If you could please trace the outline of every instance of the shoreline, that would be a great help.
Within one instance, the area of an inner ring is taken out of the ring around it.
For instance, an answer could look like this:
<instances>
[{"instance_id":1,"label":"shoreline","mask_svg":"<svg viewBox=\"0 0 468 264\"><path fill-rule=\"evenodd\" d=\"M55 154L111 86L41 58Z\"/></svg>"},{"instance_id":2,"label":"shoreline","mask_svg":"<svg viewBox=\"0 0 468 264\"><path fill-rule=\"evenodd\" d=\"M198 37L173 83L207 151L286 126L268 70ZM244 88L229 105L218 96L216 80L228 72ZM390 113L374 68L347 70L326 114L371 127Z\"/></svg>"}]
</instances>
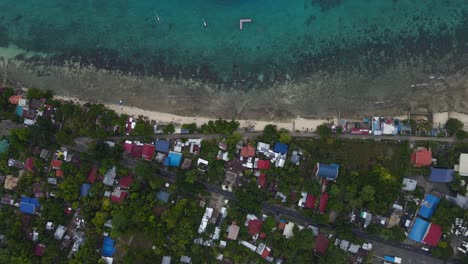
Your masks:
<instances>
[{"instance_id":1,"label":"shoreline","mask_svg":"<svg viewBox=\"0 0 468 264\"><path fill-rule=\"evenodd\" d=\"M155 121L165 123L184 124L195 123L200 126L211 121L217 120L216 118L212 118L200 116L182 116L158 111L148 110L132 106L114 104L102 103L107 108L114 111L118 114L125 114L134 117L143 116ZM296 118L292 118L290 122L269 121L246 119L236 119L240 124L240 128L247 128L253 131L263 131L264 127L269 124L276 125L278 129L284 129L291 131L311 132L315 131L316 127L324 123L332 121L337 118L321 119L307 119L298 117ZM76 97L54 95L54 99L64 101L70 101L77 104L83 105L89 102L80 99Z\"/></svg>"}]
</instances>

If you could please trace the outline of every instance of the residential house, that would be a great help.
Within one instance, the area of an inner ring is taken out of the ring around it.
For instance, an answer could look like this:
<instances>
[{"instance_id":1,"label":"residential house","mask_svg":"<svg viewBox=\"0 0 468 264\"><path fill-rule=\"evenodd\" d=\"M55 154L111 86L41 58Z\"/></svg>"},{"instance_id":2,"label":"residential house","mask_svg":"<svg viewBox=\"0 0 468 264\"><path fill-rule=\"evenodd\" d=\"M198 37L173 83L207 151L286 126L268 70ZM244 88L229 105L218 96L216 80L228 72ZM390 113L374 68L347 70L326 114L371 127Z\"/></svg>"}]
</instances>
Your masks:
<instances>
[{"instance_id":1,"label":"residential house","mask_svg":"<svg viewBox=\"0 0 468 264\"><path fill-rule=\"evenodd\" d=\"M170 146L170 142L166 140L161 140L157 139L155 143L156 149L157 152L168 153L169 151Z\"/></svg>"},{"instance_id":2,"label":"residential house","mask_svg":"<svg viewBox=\"0 0 468 264\"><path fill-rule=\"evenodd\" d=\"M300 164L300 160L301 160L302 153L295 150L292 153L290 160L292 164L298 165Z\"/></svg>"},{"instance_id":3,"label":"residential house","mask_svg":"<svg viewBox=\"0 0 468 264\"><path fill-rule=\"evenodd\" d=\"M199 227L198 232L200 234L204 232L207 226L209 219L211 219L213 212L213 208L207 207L203 216Z\"/></svg>"},{"instance_id":4,"label":"residential house","mask_svg":"<svg viewBox=\"0 0 468 264\"><path fill-rule=\"evenodd\" d=\"M316 198L315 196L311 194L307 194L307 195L304 207L310 209L314 209L315 207L316 202Z\"/></svg>"},{"instance_id":5,"label":"residential house","mask_svg":"<svg viewBox=\"0 0 468 264\"><path fill-rule=\"evenodd\" d=\"M34 159L31 157L30 157L26 159L24 166L25 170L32 172L34 169Z\"/></svg>"},{"instance_id":6,"label":"residential house","mask_svg":"<svg viewBox=\"0 0 468 264\"><path fill-rule=\"evenodd\" d=\"M46 149L42 149L40 153L40 158L44 160L47 160L49 157L49 151Z\"/></svg>"},{"instance_id":7,"label":"residential house","mask_svg":"<svg viewBox=\"0 0 468 264\"><path fill-rule=\"evenodd\" d=\"M249 221L248 226L248 233L256 239L261 233L262 225L263 224L261 220L257 219L253 219Z\"/></svg>"},{"instance_id":8,"label":"residential house","mask_svg":"<svg viewBox=\"0 0 468 264\"><path fill-rule=\"evenodd\" d=\"M431 165L432 163L432 152L429 150L425 148L419 148L413 152L411 156L411 163L416 167L426 167Z\"/></svg>"},{"instance_id":9,"label":"residential house","mask_svg":"<svg viewBox=\"0 0 468 264\"><path fill-rule=\"evenodd\" d=\"M414 191L416 189L417 185L417 181L412 179L404 178L403 181L403 185L402 189L405 191Z\"/></svg>"},{"instance_id":10,"label":"residential house","mask_svg":"<svg viewBox=\"0 0 468 264\"><path fill-rule=\"evenodd\" d=\"M183 154L171 151L170 151L168 155L165 159L163 163L164 166L175 167L179 167L181 162L182 156L182 155Z\"/></svg>"},{"instance_id":11,"label":"residential house","mask_svg":"<svg viewBox=\"0 0 468 264\"><path fill-rule=\"evenodd\" d=\"M295 224L292 222L288 222L284 227L283 234L285 237L285 238L289 239L293 237L293 232Z\"/></svg>"},{"instance_id":12,"label":"residential house","mask_svg":"<svg viewBox=\"0 0 468 264\"><path fill-rule=\"evenodd\" d=\"M128 176L119 179L119 183L118 185L111 194L110 197L111 201L115 203L121 204L128 194L128 189L130 186L133 180L131 176L127 175Z\"/></svg>"},{"instance_id":13,"label":"residential house","mask_svg":"<svg viewBox=\"0 0 468 264\"><path fill-rule=\"evenodd\" d=\"M86 183L85 183L81 185L80 192L80 197L87 197L89 193L91 186L90 184Z\"/></svg>"},{"instance_id":14,"label":"residential house","mask_svg":"<svg viewBox=\"0 0 468 264\"><path fill-rule=\"evenodd\" d=\"M326 255L326 251L329 245L329 241L323 234L319 233L316 238L314 251L315 253L316 254L320 256L324 256Z\"/></svg>"},{"instance_id":15,"label":"residential house","mask_svg":"<svg viewBox=\"0 0 468 264\"><path fill-rule=\"evenodd\" d=\"M143 152L144 144L138 141L134 141L136 142L133 142L133 146L130 155L135 158L141 158L143 154Z\"/></svg>"},{"instance_id":16,"label":"residential house","mask_svg":"<svg viewBox=\"0 0 468 264\"><path fill-rule=\"evenodd\" d=\"M408 236L408 238L414 241L436 247L442 235L442 227L436 224L430 223L417 217Z\"/></svg>"},{"instance_id":17,"label":"residential house","mask_svg":"<svg viewBox=\"0 0 468 264\"><path fill-rule=\"evenodd\" d=\"M95 165L93 165L89 172L87 176L87 182L93 184L95 182L97 175L98 171L98 167Z\"/></svg>"},{"instance_id":18,"label":"residential house","mask_svg":"<svg viewBox=\"0 0 468 264\"><path fill-rule=\"evenodd\" d=\"M454 170L450 169L438 168L430 167L430 174L429 179L431 182L442 183L450 183L454 181Z\"/></svg>"},{"instance_id":19,"label":"residential house","mask_svg":"<svg viewBox=\"0 0 468 264\"><path fill-rule=\"evenodd\" d=\"M103 183L105 185L109 186L113 186L116 176L116 167L114 166L106 172L104 176Z\"/></svg>"},{"instance_id":20,"label":"residential house","mask_svg":"<svg viewBox=\"0 0 468 264\"><path fill-rule=\"evenodd\" d=\"M109 236L105 236L103 240L103 244L102 251L101 253L103 257L113 257L115 253L116 249L115 248L115 240L110 238Z\"/></svg>"},{"instance_id":21,"label":"residential house","mask_svg":"<svg viewBox=\"0 0 468 264\"><path fill-rule=\"evenodd\" d=\"M256 163L256 168L262 170L268 170L270 167L270 162L267 160L258 160Z\"/></svg>"},{"instance_id":22,"label":"residential house","mask_svg":"<svg viewBox=\"0 0 468 264\"><path fill-rule=\"evenodd\" d=\"M1 141L0 139L0 154L6 153L8 150L10 145L8 141L6 139L2 139Z\"/></svg>"},{"instance_id":23,"label":"residential house","mask_svg":"<svg viewBox=\"0 0 468 264\"><path fill-rule=\"evenodd\" d=\"M125 132L127 136L131 134L134 130L136 125L136 121L135 119L130 117L127 121L125 127Z\"/></svg>"},{"instance_id":24,"label":"residential house","mask_svg":"<svg viewBox=\"0 0 468 264\"><path fill-rule=\"evenodd\" d=\"M238 235L240 230L240 228L234 220L231 225L228 228L228 234L227 239L233 240L237 240Z\"/></svg>"},{"instance_id":25,"label":"residential house","mask_svg":"<svg viewBox=\"0 0 468 264\"><path fill-rule=\"evenodd\" d=\"M144 144L142 151L142 157L144 160L151 161L153 159L155 152L155 145L151 144Z\"/></svg>"},{"instance_id":26,"label":"residential house","mask_svg":"<svg viewBox=\"0 0 468 264\"><path fill-rule=\"evenodd\" d=\"M191 159L186 158L185 157L181 166L181 169L186 170L190 169L192 161Z\"/></svg>"},{"instance_id":27,"label":"residential house","mask_svg":"<svg viewBox=\"0 0 468 264\"><path fill-rule=\"evenodd\" d=\"M459 167L458 172L460 176L468 176L468 154L464 153L461 153L460 156L459 163Z\"/></svg>"},{"instance_id":28,"label":"residential house","mask_svg":"<svg viewBox=\"0 0 468 264\"><path fill-rule=\"evenodd\" d=\"M328 201L329 196L328 193L325 192L321 194L321 196L319 206L319 212L321 213L325 213L326 208Z\"/></svg>"},{"instance_id":29,"label":"residential house","mask_svg":"<svg viewBox=\"0 0 468 264\"><path fill-rule=\"evenodd\" d=\"M4 189L5 188L7 190L12 190L16 189L17 185L19 181L19 178L15 177L14 177L11 175L7 175L5 179Z\"/></svg>"},{"instance_id":30,"label":"residential house","mask_svg":"<svg viewBox=\"0 0 468 264\"><path fill-rule=\"evenodd\" d=\"M163 203L167 203L169 199L170 195L170 193L163 191L159 191L156 195L156 199L163 202Z\"/></svg>"},{"instance_id":31,"label":"residential house","mask_svg":"<svg viewBox=\"0 0 468 264\"><path fill-rule=\"evenodd\" d=\"M37 198L41 198L45 196L45 194L42 189L41 183L34 183L33 185L33 189L34 197Z\"/></svg>"},{"instance_id":32,"label":"residential house","mask_svg":"<svg viewBox=\"0 0 468 264\"><path fill-rule=\"evenodd\" d=\"M429 194L426 194L423 201L422 200L421 206L419 211L419 215L423 217L428 219L432 216L435 211L436 208L440 201L440 198L434 196Z\"/></svg>"},{"instance_id":33,"label":"residential house","mask_svg":"<svg viewBox=\"0 0 468 264\"><path fill-rule=\"evenodd\" d=\"M40 204L38 199L36 198L31 198L26 196L22 196L21 198L20 207L20 212L28 214L35 214L40 207Z\"/></svg>"},{"instance_id":34,"label":"residential house","mask_svg":"<svg viewBox=\"0 0 468 264\"><path fill-rule=\"evenodd\" d=\"M44 244L36 244L34 248L34 254L35 256L39 256L40 257L44 255L46 247Z\"/></svg>"},{"instance_id":35,"label":"residential house","mask_svg":"<svg viewBox=\"0 0 468 264\"><path fill-rule=\"evenodd\" d=\"M209 171L208 170L208 165L210 163L206 160L199 158L198 157L197 164L198 170L202 171L203 172Z\"/></svg>"},{"instance_id":36,"label":"residential house","mask_svg":"<svg viewBox=\"0 0 468 264\"><path fill-rule=\"evenodd\" d=\"M468 208L468 197L458 194L456 195L458 196L454 197L448 195L447 194L445 198L449 201L456 204L463 209L467 210Z\"/></svg>"},{"instance_id":37,"label":"residential house","mask_svg":"<svg viewBox=\"0 0 468 264\"><path fill-rule=\"evenodd\" d=\"M314 175L317 177L321 177L327 180L334 181L335 181L338 175L339 171L339 165L333 164L330 165L321 163L317 163L317 164L314 169Z\"/></svg>"},{"instance_id":38,"label":"residential house","mask_svg":"<svg viewBox=\"0 0 468 264\"><path fill-rule=\"evenodd\" d=\"M267 186L266 181L266 174L262 173L261 172L258 178L258 182L259 188L264 189L266 189Z\"/></svg>"},{"instance_id":39,"label":"residential house","mask_svg":"<svg viewBox=\"0 0 468 264\"><path fill-rule=\"evenodd\" d=\"M189 152L192 154L198 155L201 149L201 145L202 139L188 139L187 143L186 141L186 146L188 143L189 147Z\"/></svg>"},{"instance_id":40,"label":"residential house","mask_svg":"<svg viewBox=\"0 0 468 264\"><path fill-rule=\"evenodd\" d=\"M239 175L239 174L229 170L226 170L225 174L225 178L222 185L223 190L227 190L232 191L232 189L237 183L237 179Z\"/></svg>"},{"instance_id":41,"label":"residential house","mask_svg":"<svg viewBox=\"0 0 468 264\"><path fill-rule=\"evenodd\" d=\"M20 161L13 159L10 158L8 161L8 166L11 167L18 169L24 169L24 163Z\"/></svg>"},{"instance_id":42,"label":"residential house","mask_svg":"<svg viewBox=\"0 0 468 264\"><path fill-rule=\"evenodd\" d=\"M54 234L54 238L57 240L61 240L65 234L67 230L67 228L65 226L59 225L56 230Z\"/></svg>"},{"instance_id":43,"label":"residential house","mask_svg":"<svg viewBox=\"0 0 468 264\"><path fill-rule=\"evenodd\" d=\"M163 258L161 264L171 264L171 261L172 257L170 256L163 256Z\"/></svg>"},{"instance_id":44,"label":"residential house","mask_svg":"<svg viewBox=\"0 0 468 264\"><path fill-rule=\"evenodd\" d=\"M271 248L267 247L264 243L260 243L257 248L256 251L256 253L260 255L263 259L266 259L269 255L271 251Z\"/></svg>"},{"instance_id":45,"label":"residential house","mask_svg":"<svg viewBox=\"0 0 468 264\"><path fill-rule=\"evenodd\" d=\"M301 195L301 199L299 199L298 204L299 207L304 207L306 202L308 193L306 192L302 192Z\"/></svg>"},{"instance_id":46,"label":"residential house","mask_svg":"<svg viewBox=\"0 0 468 264\"><path fill-rule=\"evenodd\" d=\"M193 263L192 262L191 258L187 256L181 256L180 261L180 263L189 264Z\"/></svg>"},{"instance_id":47,"label":"residential house","mask_svg":"<svg viewBox=\"0 0 468 264\"><path fill-rule=\"evenodd\" d=\"M130 154L132 152L133 148L133 142L129 140L127 140L124 142L123 149L124 153Z\"/></svg>"},{"instance_id":48,"label":"residential house","mask_svg":"<svg viewBox=\"0 0 468 264\"><path fill-rule=\"evenodd\" d=\"M242 148L240 154L240 159L242 162L244 167L251 168L251 170L254 166L255 148L250 145L247 146L243 147Z\"/></svg>"}]
</instances>

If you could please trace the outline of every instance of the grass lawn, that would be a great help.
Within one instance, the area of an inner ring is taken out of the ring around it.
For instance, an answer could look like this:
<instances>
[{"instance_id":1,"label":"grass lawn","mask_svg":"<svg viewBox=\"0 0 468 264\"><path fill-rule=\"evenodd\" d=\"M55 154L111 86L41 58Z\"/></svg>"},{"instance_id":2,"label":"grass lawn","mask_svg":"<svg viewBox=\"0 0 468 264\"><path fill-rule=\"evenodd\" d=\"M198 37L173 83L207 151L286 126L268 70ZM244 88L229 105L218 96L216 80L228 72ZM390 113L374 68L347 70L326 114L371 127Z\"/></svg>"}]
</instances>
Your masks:
<instances>
[{"instance_id":1,"label":"grass lawn","mask_svg":"<svg viewBox=\"0 0 468 264\"><path fill-rule=\"evenodd\" d=\"M330 143L323 140L309 139L297 139L292 143L302 149L308 161L306 166L314 167L316 162L331 163L338 164L348 170L354 170L361 173L365 173L372 169L375 165L380 165L386 168L396 175L402 176L408 168L410 157L409 146L405 143L389 142L338 140Z\"/></svg>"}]
</instances>

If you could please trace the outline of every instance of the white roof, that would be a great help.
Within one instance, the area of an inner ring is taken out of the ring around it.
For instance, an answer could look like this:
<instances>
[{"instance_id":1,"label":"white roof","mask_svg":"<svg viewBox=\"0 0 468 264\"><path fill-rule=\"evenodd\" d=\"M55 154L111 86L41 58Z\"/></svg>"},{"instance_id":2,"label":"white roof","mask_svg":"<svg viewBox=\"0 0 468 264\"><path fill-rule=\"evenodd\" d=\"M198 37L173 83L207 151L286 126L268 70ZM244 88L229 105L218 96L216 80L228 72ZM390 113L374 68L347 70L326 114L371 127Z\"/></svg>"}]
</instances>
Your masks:
<instances>
[{"instance_id":1,"label":"white roof","mask_svg":"<svg viewBox=\"0 0 468 264\"><path fill-rule=\"evenodd\" d=\"M163 258L161 264L170 264L171 262L171 256L163 256Z\"/></svg>"},{"instance_id":2,"label":"white roof","mask_svg":"<svg viewBox=\"0 0 468 264\"><path fill-rule=\"evenodd\" d=\"M396 128L394 125L390 125L385 123L383 125L383 129L382 134L387 135L391 135L395 134L397 129Z\"/></svg>"},{"instance_id":3,"label":"white roof","mask_svg":"<svg viewBox=\"0 0 468 264\"><path fill-rule=\"evenodd\" d=\"M208 165L208 161L203 159L199 158L197 162L197 165L203 164Z\"/></svg>"},{"instance_id":4,"label":"white roof","mask_svg":"<svg viewBox=\"0 0 468 264\"><path fill-rule=\"evenodd\" d=\"M211 208L207 207L201 221L198 231L199 234L203 233L205 230L209 220L212 216L213 210L213 208Z\"/></svg>"},{"instance_id":5,"label":"white roof","mask_svg":"<svg viewBox=\"0 0 468 264\"><path fill-rule=\"evenodd\" d=\"M459 173L460 176L468 176L468 154L464 153L461 153L460 156Z\"/></svg>"},{"instance_id":6,"label":"white roof","mask_svg":"<svg viewBox=\"0 0 468 264\"><path fill-rule=\"evenodd\" d=\"M289 221L287 225L286 223L283 233L283 235L288 239L292 237L293 237L293 229L295 225L294 223L290 222Z\"/></svg>"},{"instance_id":7,"label":"white roof","mask_svg":"<svg viewBox=\"0 0 468 264\"><path fill-rule=\"evenodd\" d=\"M416 189L417 181L415 180L410 179L406 178L404 178L403 181L403 185L405 185L401 188L406 191L414 191Z\"/></svg>"},{"instance_id":8,"label":"white roof","mask_svg":"<svg viewBox=\"0 0 468 264\"><path fill-rule=\"evenodd\" d=\"M239 243L245 246L253 251L256 251L257 247L254 245L250 243L245 241L242 241Z\"/></svg>"},{"instance_id":9,"label":"white roof","mask_svg":"<svg viewBox=\"0 0 468 264\"><path fill-rule=\"evenodd\" d=\"M63 237L65 233L66 229L64 226L60 225L59 225L56 230L54 234L54 238L58 240L61 240Z\"/></svg>"}]
</instances>

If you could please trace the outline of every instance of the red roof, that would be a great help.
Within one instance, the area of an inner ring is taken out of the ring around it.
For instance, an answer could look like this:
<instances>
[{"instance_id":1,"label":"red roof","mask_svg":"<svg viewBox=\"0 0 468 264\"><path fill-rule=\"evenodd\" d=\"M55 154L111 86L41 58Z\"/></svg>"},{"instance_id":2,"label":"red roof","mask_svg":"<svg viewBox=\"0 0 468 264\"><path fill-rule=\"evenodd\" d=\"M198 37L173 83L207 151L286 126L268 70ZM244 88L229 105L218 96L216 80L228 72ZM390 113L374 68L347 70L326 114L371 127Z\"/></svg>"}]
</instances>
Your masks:
<instances>
[{"instance_id":1,"label":"red roof","mask_svg":"<svg viewBox=\"0 0 468 264\"><path fill-rule=\"evenodd\" d=\"M260 187L263 188L267 187L266 186L266 175L263 173L261 173L258 179Z\"/></svg>"},{"instance_id":2,"label":"red roof","mask_svg":"<svg viewBox=\"0 0 468 264\"><path fill-rule=\"evenodd\" d=\"M244 147L242 147L240 155L242 157L254 157L255 155L255 148L249 145L250 146Z\"/></svg>"},{"instance_id":3,"label":"red roof","mask_svg":"<svg viewBox=\"0 0 468 264\"><path fill-rule=\"evenodd\" d=\"M95 165L93 165L93 166L89 172L87 178L87 182L92 183L94 183L95 182L98 170L97 166Z\"/></svg>"},{"instance_id":4,"label":"red roof","mask_svg":"<svg viewBox=\"0 0 468 264\"><path fill-rule=\"evenodd\" d=\"M152 160L155 153L155 145L151 144L144 144L142 152L142 158L148 161L150 161Z\"/></svg>"},{"instance_id":5,"label":"red roof","mask_svg":"<svg viewBox=\"0 0 468 264\"><path fill-rule=\"evenodd\" d=\"M269 256L270 250L269 249L265 247L265 248L262 253L261 255L263 259L264 257L264 259L267 258Z\"/></svg>"},{"instance_id":6,"label":"red roof","mask_svg":"<svg viewBox=\"0 0 468 264\"><path fill-rule=\"evenodd\" d=\"M60 160L52 160L51 163L51 167L55 169L60 169L62 164L62 161Z\"/></svg>"},{"instance_id":7,"label":"red roof","mask_svg":"<svg viewBox=\"0 0 468 264\"><path fill-rule=\"evenodd\" d=\"M324 256L328 247L329 243L329 241L325 236L320 233L319 233L316 239L315 246L315 252L319 254L320 255Z\"/></svg>"},{"instance_id":8,"label":"red roof","mask_svg":"<svg viewBox=\"0 0 468 264\"><path fill-rule=\"evenodd\" d=\"M305 207L306 208L312 209L315 208L316 197L314 195L308 194L306 198Z\"/></svg>"},{"instance_id":9,"label":"red roof","mask_svg":"<svg viewBox=\"0 0 468 264\"><path fill-rule=\"evenodd\" d=\"M270 162L267 160L259 160L257 164L257 168L259 169L268 170L270 167Z\"/></svg>"},{"instance_id":10,"label":"red roof","mask_svg":"<svg viewBox=\"0 0 468 264\"><path fill-rule=\"evenodd\" d=\"M262 221L258 219L253 219L255 220L250 220L248 224L248 233L253 236L254 235L259 234L261 230L262 226Z\"/></svg>"},{"instance_id":11,"label":"red roof","mask_svg":"<svg viewBox=\"0 0 468 264\"><path fill-rule=\"evenodd\" d=\"M129 175L125 177L119 179L119 187L122 188L128 188L131 184L133 180L131 176Z\"/></svg>"},{"instance_id":12,"label":"red roof","mask_svg":"<svg viewBox=\"0 0 468 264\"><path fill-rule=\"evenodd\" d=\"M60 177L63 178L64 176L64 174L62 170L56 170L56 177Z\"/></svg>"},{"instance_id":13,"label":"red roof","mask_svg":"<svg viewBox=\"0 0 468 264\"><path fill-rule=\"evenodd\" d=\"M37 256L43 256L45 251L46 246L42 244L36 244L34 250L34 255Z\"/></svg>"},{"instance_id":14,"label":"red roof","mask_svg":"<svg viewBox=\"0 0 468 264\"><path fill-rule=\"evenodd\" d=\"M319 208L319 212L322 213L324 213L327 205L328 199L328 193L324 192L326 193L322 193L320 200Z\"/></svg>"},{"instance_id":15,"label":"red roof","mask_svg":"<svg viewBox=\"0 0 468 264\"><path fill-rule=\"evenodd\" d=\"M411 161L415 167L419 167L430 166L432 163L432 152L424 148L425 149L419 149L412 153L411 157Z\"/></svg>"},{"instance_id":16,"label":"red roof","mask_svg":"<svg viewBox=\"0 0 468 264\"><path fill-rule=\"evenodd\" d=\"M129 142L125 142L123 148L124 152L129 154L131 153L133 148L133 144Z\"/></svg>"},{"instance_id":17,"label":"red roof","mask_svg":"<svg viewBox=\"0 0 468 264\"><path fill-rule=\"evenodd\" d=\"M127 192L122 191L120 194L120 196L116 196L112 195L111 196L110 198L112 202L121 204L122 202L125 198L127 196Z\"/></svg>"},{"instance_id":18,"label":"red roof","mask_svg":"<svg viewBox=\"0 0 468 264\"><path fill-rule=\"evenodd\" d=\"M423 240L423 243L427 244L431 246L436 247L437 246L442 235L442 227L439 225L431 223L426 234L426 235Z\"/></svg>"},{"instance_id":19,"label":"red roof","mask_svg":"<svg viewBox=\"0 0 468 264\"><path fill-rule=\"evenodd\" d=\"M14 95L9 98L9 103L12 104L16 105L20 102L19 101L22 97L22 95Z\"/></svg>"},{"instance_id":20,"label":"red roof","mask_svg":"<svg viewBox=\"0 0 468 264\"><path fill-rule=\"evenodd\" d=\"M135 144L134 143L133 148L131 152L131 155L136 158L140 158L142 157L143 149L143 145L139 145Z\"/></svg>"},{"instance_id":21,"label":"red roof","mask_svg":"<svg viewBox=\"0 0 468 264\"><path fill-rule=\"evenodd\" d=\"M33 158L30 157L26 159L25 164L25 169L29 171L33 171L34 167L34 162Z\"/></svg>"}]
</instances>

